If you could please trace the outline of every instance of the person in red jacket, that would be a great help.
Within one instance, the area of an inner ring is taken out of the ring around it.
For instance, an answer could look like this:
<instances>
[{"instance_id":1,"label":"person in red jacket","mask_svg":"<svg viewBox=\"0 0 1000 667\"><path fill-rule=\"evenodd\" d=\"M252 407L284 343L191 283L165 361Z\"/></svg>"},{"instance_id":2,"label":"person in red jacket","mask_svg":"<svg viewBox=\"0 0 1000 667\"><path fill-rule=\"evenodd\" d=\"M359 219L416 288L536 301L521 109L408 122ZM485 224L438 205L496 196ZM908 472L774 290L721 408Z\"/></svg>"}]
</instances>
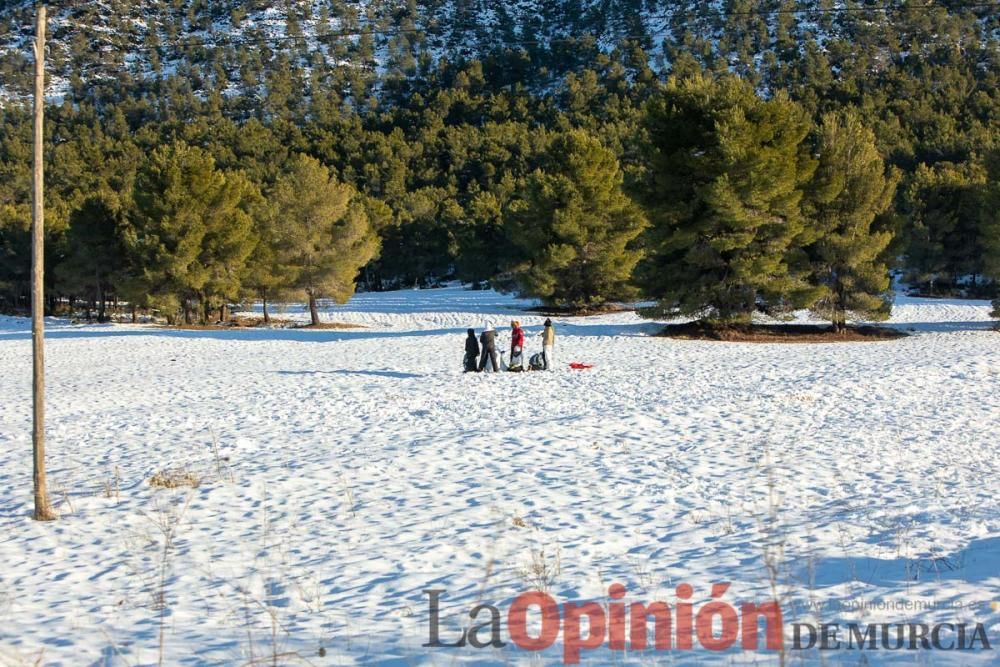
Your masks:
<instances>
[{"instance_id":1,"label":"person in red jacket","mask_svg":"<svg viewBox=\"0 0 1000 667\"><path fill-rule=\"evenodd\" d=\"M519 370L523 369L523 349L525 338L524 332L518 321L511 321L512 330L511 337L511 360L509 366L512 370L514 369Z\"/></svg>"}]
</instances>

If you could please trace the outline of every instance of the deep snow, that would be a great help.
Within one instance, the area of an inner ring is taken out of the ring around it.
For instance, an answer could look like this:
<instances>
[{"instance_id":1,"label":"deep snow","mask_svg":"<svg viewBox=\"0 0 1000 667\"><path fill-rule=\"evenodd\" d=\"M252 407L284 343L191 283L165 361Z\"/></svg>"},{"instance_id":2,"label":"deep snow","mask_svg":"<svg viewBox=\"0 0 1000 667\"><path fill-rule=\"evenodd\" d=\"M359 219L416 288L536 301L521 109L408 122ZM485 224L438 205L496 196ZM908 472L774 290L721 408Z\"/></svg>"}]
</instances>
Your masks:
<instances>
[{"instance_id":1,"label":"deep snow","mask_svg":"<svg viewBox=\"0 0 1000 667\"><path fill-rule=\"evenodd\" d=\"M491 321L502 331L513 316L528 325L530 352L539 347L540 316L518 311L524 304L496 293L446 289L356 296L347 306L325 308L324 320L365 324L361 330L183 331L132 325L78 326L52 320L47 335L49 484L61 519L46 525L31 521L30 334L26 319L0 318L0 664L123 665L156 664L162 615L165 664L244 664L279 650L281 664L351 664L554 663L562 658L558 646L539 655L517 650L427 649L427 588L444 589L442 640L453 640L457 618L480 600L502 607L537 583L532 561L561 566L548 589L558 601L606 600L611 582L626 584L629 600L676 602L675 586L689 582L703 604L715 583L730 582L729 602L770 599L769 561L787 622L984 622L993 652L789 652L789 663L998 664L1000 581L1000 368L986 303L899 298L892 324L915 333L895 342L769 346L651 338L659 326L627 313L557 321L557 373L460 374L464 329ZM683 651L621 655L602 650L582 654L591 664L777 664L776 653ZM185 468L203 479L194 491L153 489L148 479L159 470ZM878 601L934 608L846 610ZM163 570L164 531L174 531L174 544ZM576 360L595 364L592 371L567 370ZM305 317L299 305L284 316Z\"/></svg>"}]
</instances>

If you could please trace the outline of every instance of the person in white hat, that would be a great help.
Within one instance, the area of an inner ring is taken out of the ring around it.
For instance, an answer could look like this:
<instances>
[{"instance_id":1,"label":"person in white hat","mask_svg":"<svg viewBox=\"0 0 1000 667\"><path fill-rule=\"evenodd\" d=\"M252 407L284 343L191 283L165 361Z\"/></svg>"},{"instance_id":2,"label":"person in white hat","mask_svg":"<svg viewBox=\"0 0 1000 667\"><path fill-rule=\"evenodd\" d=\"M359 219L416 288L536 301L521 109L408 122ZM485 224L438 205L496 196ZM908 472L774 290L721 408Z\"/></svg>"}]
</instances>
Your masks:
<instances>
[{"instance_id":1,"label":"person in white hat","mask_svg":"<svg viewBox=\"0 0 1000 667\"><path fill-rule=\"evenodd\" d=\"M486 323L483 332L480 337L481 356L478 368L478 372L484 372L488 360L491 364L491 371L498 372L500 367L498 362L496 344L496 332L490 323Z\"/></svg>"}]
</instances>

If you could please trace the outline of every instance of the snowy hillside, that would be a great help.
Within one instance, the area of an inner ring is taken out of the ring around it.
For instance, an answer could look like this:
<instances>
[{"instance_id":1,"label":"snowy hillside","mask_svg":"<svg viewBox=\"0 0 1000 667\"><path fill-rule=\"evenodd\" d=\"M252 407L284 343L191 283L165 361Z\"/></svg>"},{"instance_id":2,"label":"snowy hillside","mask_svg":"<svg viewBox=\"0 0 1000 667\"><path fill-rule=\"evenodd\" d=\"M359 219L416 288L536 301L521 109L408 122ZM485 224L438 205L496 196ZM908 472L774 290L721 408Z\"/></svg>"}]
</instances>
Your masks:
<instances>
[{"instance_id":1,"label":"snowy hillside","mask_svg":"<svg viewBox=\"0 0 1000 667\"><path fill-rule=\"evenodd\" d=\"M611 583L625 584L627 601L676 600L676 586L688 582L702 605L716 583L731 582L727 602L780 598L788 633L793 622L982 623L995 647L1000 640L1000 573L1000 456L996 436L1000 404L998 349L986 303L901 299L892 324L916 333L891 342L783 346L682 341L653 337L659 326L625 314L556 321L558 370L552 373L462 375L460 368L464 330L491 322L501 330L515 316L528 326L529 352L538 350L541 319L507 296L451 289L364 295L324 313L324 320L364 324L349 330L176 330L130 325L76 326L52 320L48 336L49 483L60 521L44 525L31 521L30 334L26 320L0 318L0 369L0 665L155 665L162 636L164 664L246 664L280 655L279 664L550 664L562 661L561 640L538 658L517 649L428 649L428 589L443 589L441 639L450 642L477 601L505 608L520 593L541 586L559 601L606 601ZM778 664L776 652L618 653L583 651L584 664ZM867 664L996 665L995 652L866 652ZM791 664L859 664L858 652L789 652ZM158 489L149 482L158 473L180 470L199 481L197 488ZM926 602L931 608L872 608L865 601ZM594 364L590 371L569 370L571 360Z\"/></svg>"},{"instance_id":2,"label":"snowy hillside","mask_svg":"<svg viewBox=\"0 0 1000 667\"><path fill-rule=\"evenodd\" d=\"M294 2L239 2L155 1L138 3L115 0L93 3L74 0L50 4L50 96L55 102L72 92L83 97L89 86L151 81L182 73L197 92L228 88L229 94L248 94L250 78L267 77L293 64L308 74L316 67L346 67L366 71L396 70L412 74L421 59L482 59L505 50L525 51L537 64L556 72L573 67L574 52L611 51L627 42L643 48L652 66L661 68L671 60L671 49L709 52L714 49L739 72L751 62L759 68L769 51L779 54L786 39L826 41L832 35L847 36L853 29L853 13L831 14L836 5L818 0L803 0L793 5L775 0L754 3L576 0L520 0L508 4L479 0L298 0ZM0 70L9 74L0 85L0 99L22 99L29 95L33 4L16 1L0 7ZM891 25L891 19L877 10L861 18L866 25ZM998 27L983 18L983 26L994 32Z\"/></svg>"},{"instance_id":3,"label":"snowy hillside","mask_svg":"<svg viewBox=\"0 0 1000 667\"><path fill-rule=\"evenodd\" d=\"M329 64L382 68L419 52L438 57L478 57L506 42L532 41L542 43L591 33L605 48L612 48L625 36L640 36L648 43L656 42L657 26L676 11L674 7L644 9L640 3L622 3L620 8L596 1L544 2L534 0L500 4L480 0L430 1L415 3L378 0L313 0L293 2L139 3L113 1L97 3L69 2L52 5L49 30L54 73L48 94L57 101L69 92L74 73L84 81L114 80L124 73L140 78L154 78L201 66L206 77L215 76L209 64L220 56L228 75L235 83L240 77L241 62L234 51L242 47L289 55L293 61L309 70L319 55ZM0 11L0 57L26 75L30 60L34 13L30 4L19 3ZM11 80L0 86L0 97L22 97L28 93Z\"/></svg>"}]
</instances>

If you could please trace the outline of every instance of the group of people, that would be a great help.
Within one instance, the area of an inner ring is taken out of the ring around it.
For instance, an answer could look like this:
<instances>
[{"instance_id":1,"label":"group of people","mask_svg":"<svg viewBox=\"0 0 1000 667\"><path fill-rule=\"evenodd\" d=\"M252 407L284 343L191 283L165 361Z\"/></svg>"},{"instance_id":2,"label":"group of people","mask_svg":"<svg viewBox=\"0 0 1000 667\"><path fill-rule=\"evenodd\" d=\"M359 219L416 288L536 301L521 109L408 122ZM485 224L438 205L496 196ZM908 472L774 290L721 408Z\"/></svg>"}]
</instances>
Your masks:
<instances>
[{"instance_id":1,"label":"group of people","mask_svg":"<svg viewBox=\"0 0 1000 667\"><path fill-rule=\"evenodd\" d=\"M542 352L532 356L525 368L524 359L525 333L518 321L511 321L510 361L506 366L506 371L547 370L552 369L555 337L554 327L550 319L545 319L544 328L540 335L542 339ZM464 368L465 372L483 372L489 366L494 373L502 369L498 361L497 342L497 330L488 322L478 340L473 328L468 329L465 349Z\"/></svg>"}]
</instances>

